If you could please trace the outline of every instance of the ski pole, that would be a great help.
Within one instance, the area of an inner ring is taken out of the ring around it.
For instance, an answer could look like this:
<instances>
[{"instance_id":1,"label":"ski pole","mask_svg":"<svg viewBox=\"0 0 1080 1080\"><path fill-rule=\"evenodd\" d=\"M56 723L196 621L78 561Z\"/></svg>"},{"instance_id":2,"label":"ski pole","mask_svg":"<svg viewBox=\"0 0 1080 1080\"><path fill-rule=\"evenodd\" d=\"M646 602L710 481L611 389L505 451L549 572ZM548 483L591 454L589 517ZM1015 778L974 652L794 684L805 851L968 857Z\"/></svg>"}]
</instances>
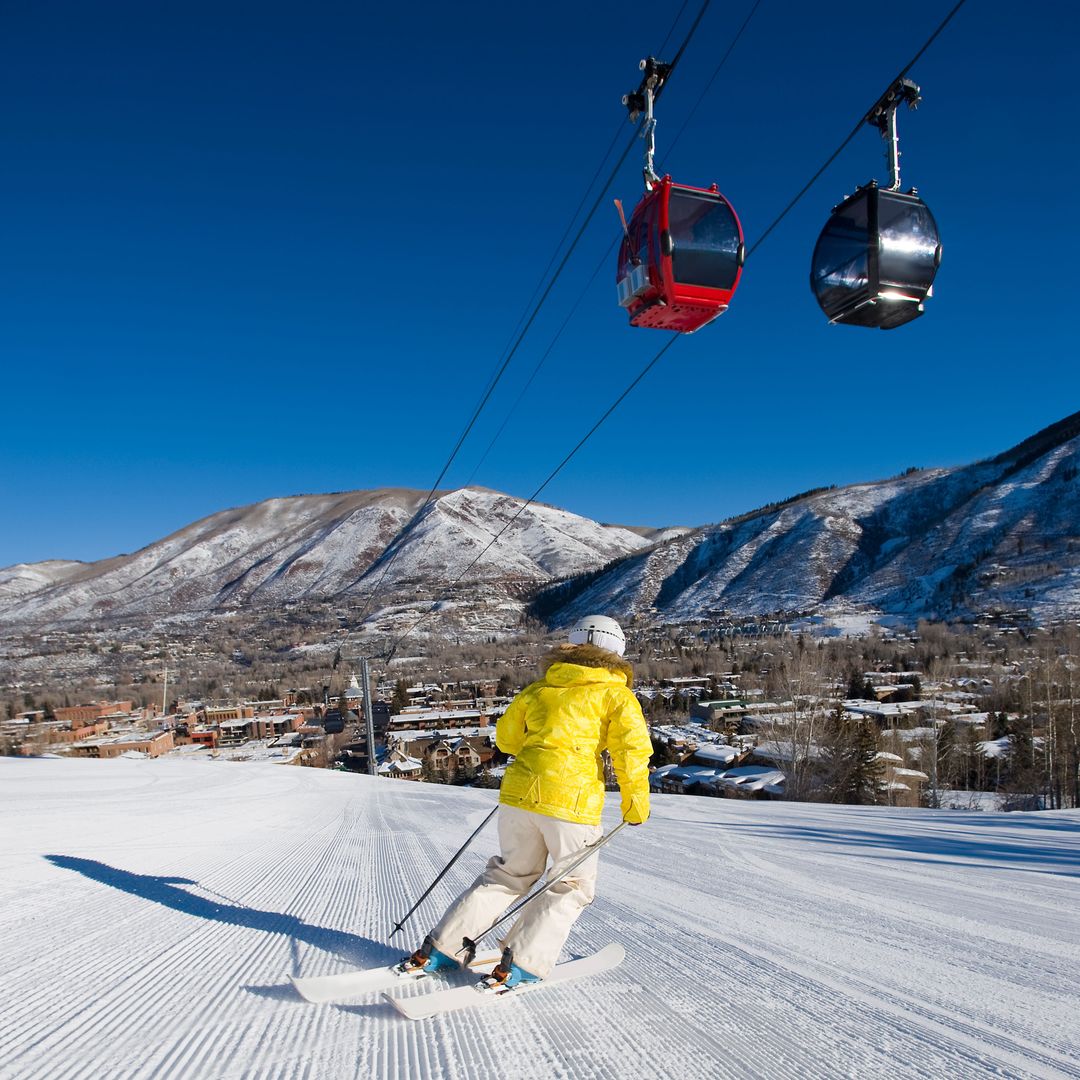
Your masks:
<instances>
[{"instance_id":1,"label":"ski pole","mask_svg":"<svg viewBox=\"0 0 1080 1080\"><path fill-rule=\"evenodd\" d=\"M498 926L512 917L525 906L546 892L594 854L614 837L628 822L624 820L608 833L602 836L591 845L587 845L579 855L556 876L547 881L540 889L521 900L487 928L473 939L466 939L462 949L458 950L458 954L471 950L475 951L477 943Z\"/></svg>"},{"instance_id":2,"label":"ski pole","mask_svg":"<svg viewBox=\"0 0 1080 1080\"><path fill-rule=\"evenodd\" d=\"M426 890L397 924L389 935L388 940L401 929L409 918L432 891L498 810L498 804L485 818L458 850Z\"/></svg>"}]
</instances>

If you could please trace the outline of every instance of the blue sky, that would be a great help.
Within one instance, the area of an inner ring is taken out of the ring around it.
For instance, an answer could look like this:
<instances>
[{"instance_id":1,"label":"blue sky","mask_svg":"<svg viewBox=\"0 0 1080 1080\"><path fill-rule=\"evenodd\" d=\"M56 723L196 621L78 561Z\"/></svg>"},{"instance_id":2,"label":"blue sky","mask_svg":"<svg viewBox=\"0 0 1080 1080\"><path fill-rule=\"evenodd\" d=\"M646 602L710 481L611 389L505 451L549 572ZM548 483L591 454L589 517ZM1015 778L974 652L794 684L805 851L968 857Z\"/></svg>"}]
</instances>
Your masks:
<instances>
[{"instance_id":1,"label":"blue sky","mask_svg":"<svg viewBox=\"0 0 1080 1080\"><path fill-rule=\"evenodd\" d=\"M481 395L615 130L631 135L619 97L638 83L637 61L661 44L681 3L426 4L70 3L8 4L0 47L0 215L0 338L6 406L0 432L0 565L49 558L95 559L135 549L213 511L278 495L388 486L430 487ZM861 182L886 175L879 136L866 127L749 262L729 313L696 335L679 341L541 498L600 520L649 525L707 523L813 486L884 478L912 465L952 465L993 454L1080 407L1073 337L1076 218L1068 183L1080 164L1069 125L1077 107L1074 54L1079 18L1074 7L970 0L911 73L924 90L923 107L900 118L904 187L914 183L937 217L946 253L925 317L892 333L827 326L807 286L809 255L832 206ZM715 180L737 208L751 245L831 152L953 5L821 5L765 0L702 105L671 146L752 2L712 5L659 104L658 157L677 180L704 186ZM608 260L497 443L476 465L619 228L609 195L443 485L473 482L527 497L665 341L663 333L629 328L615 301L613 258ZM611 191L631 206L641 192L637 147ZM689 0L673 39L680 42L699 3Z\"/></svg>"}]
</instances>

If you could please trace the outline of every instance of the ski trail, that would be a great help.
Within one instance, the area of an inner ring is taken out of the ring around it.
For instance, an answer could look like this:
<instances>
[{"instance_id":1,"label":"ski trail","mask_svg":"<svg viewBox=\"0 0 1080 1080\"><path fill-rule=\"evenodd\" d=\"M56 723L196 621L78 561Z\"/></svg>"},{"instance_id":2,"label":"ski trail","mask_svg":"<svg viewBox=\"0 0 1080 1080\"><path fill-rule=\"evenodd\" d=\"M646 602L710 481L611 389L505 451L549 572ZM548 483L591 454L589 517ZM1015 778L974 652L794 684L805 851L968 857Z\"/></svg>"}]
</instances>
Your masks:
<instances>
[{"instance_id":1,"label":"ski trail","mask_svg":"<svg viewBox=\"0 0 1080 1080\"><path fill-rule=\"evenodd\" d=\"M598 899L573 928L567 952L581 955L617 939L628 951L621 967L596 978L540 990L493 1008L410 1024L374 996L340 1006L300 1002L286 979L384 962L411 949L497 846L495 825L484 831L390 946L386 935L493 804L494 794L276 766L0 760L0 813L17 813L20 826L1 841L7 859L0 899L6 977L0 984L5 1026L0 1065L3 1080L308 1078L513 1076L522 1080L744 1078L1033 1077L1080 1080L1080 1037L1075 1020L1080 966L1080 815L974 816L658 797L653 819L643 829L627 830L601 856Z\"/></svg>"}]
</instances>

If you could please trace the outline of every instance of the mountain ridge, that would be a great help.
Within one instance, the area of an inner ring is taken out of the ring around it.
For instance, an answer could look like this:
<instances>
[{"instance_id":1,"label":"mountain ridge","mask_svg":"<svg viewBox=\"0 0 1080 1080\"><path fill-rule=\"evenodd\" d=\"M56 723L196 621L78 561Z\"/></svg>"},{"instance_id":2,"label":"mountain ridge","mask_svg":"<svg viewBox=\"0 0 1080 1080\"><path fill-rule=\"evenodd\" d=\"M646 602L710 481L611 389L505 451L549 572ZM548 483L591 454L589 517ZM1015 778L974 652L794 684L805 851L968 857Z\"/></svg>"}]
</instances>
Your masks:
<instances>
[{"instance_id":1,"label":"mountain ridge","mask_svg":"<svg viewBox=\"0 0 1080 1080\"><path fill-rule=\"evenodd\" d=\"M1080 456L1080 413L1074 413L993 457L961 467L911 470L886 480L816 489L692 532L691 538L667 542L684 550L668 573L655 572L663 554L632 555L600 576L590 573L577 592L572 582L558 583L562 604L552 605L552 590L541 590L533 605L556 625L564 625L593 608L662 621L691 621L724 613L761 614L856 605L894 614L934 617L970 617L987 608L1028 609L1043 618L1080 612L1080 489L1076 483ZM1033 544L1042 558L1029 554ZM1002 545L1015 543L1012 554Z\"/></svg>"},{"instance_id":2,"label":"mountain ridge","mask_svg":"<svg viewBox=\"0 0 1080 1080\"><path fill-rule=\"evenodd\" d=\"M544 503L533 503L484 487L439 490L429 500L418 490L401 487L279 497L210 514L135 552L89 563L55 560L0 569L0 623L41 627L115 618L151 619L279 605L316 598L336 600L363 617L378 590L374 619L391 607L421 607L452 590L458 607L530 613L560 627L595 608L623 618L682 623L733 614L803 613L856 608L917 617L966 618L988 611L1028 611L1039 619L1080 613L1080 416L1078 411L991 457L967 465L909 470L884 480L816 488L707 526L663 528L603 524ZM462 615L456 626L469 630L469 616Z\"/></svg>"},{"instance_id":3,"label":"mountain ridge","mask_svg":"<svg viewBox=\"0 0 1080 1080\"><path fill-rule=\"evenodd\" d=\"M210 514L130 554L87 563L20 564L0 571L0 622L41 626L99 619L161 617L182 613L218 611L239 606L267 606L311 597L355 599L375 587L372 577L394 561L387 585L390 595L425 584L445 582L468 567L502 528L502 539L471 575L477 582L513 583L516 590L598 565L651 543L649 532L603 525L544 503L531 503L482 487L437 491L426 504L424 492L401 488L275 498Z\"/></svg>"}]
</instances>

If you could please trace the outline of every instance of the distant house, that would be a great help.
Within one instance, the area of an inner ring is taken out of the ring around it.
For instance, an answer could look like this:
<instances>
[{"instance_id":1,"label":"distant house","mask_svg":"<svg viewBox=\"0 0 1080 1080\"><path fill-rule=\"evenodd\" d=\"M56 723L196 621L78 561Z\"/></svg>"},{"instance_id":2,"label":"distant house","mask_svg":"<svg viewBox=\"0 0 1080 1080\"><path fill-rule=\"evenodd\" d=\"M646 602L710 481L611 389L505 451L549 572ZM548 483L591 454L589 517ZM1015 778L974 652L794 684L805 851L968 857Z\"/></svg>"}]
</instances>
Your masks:
<instances>
[{"instance_id":1,"label":"distant house","mask_svg":"<svg viewBox=\"0 0 1080 1080\"><path fill-rule=\"evenodd\" d=\"M422 775L423 763L397 750L391 752L377 768L378 775L391 778L419 781Z\"/></svg>"},{"instance_id":2,"label":"distant house","mask_svg":"<svg viewBox=\"0 0 1080 1080\"><path fill-rule=\"evenodd\" d=\"M434 775L447 780L452 780L458 777L475 775L484 759L479 747L474 744L474 740L461 737L454 739L443 739L432 744L425 753L424 759ZM490 752L486 760L490 760Z\"/></svg>"},{"instance_id":3,"label":"distant house","mask_svg":"<svg viewBox=\"0 0 1080 1080\"><path fill-rule=\"evenodd\" d=\"M133 750L149 757L156 757L174 748L174 736L172 730L166 731L144 732L132 730L124 732L114 732L101 737L88 739L72 744L69 751L73 756L96 758L110 758L119 757Z\"/></svg>"},{"instance_id":4,"label":"distant house","mask_svg":"<svg viewBox=\"0 0 1080 1080\"><path fill-rule=\"evenodd\" d=\"M704 689L708 687L711 680L709 676L674 676L676 677L660 678L660 686L667 688L672 688L680 690L685 690L693 688Z\"/></svg>"},{"instance_id":5,"label":"distant house","mask_svg":"<svg viewBox=\"0 0 1080 1080\"><path fill-rule=\"evenodd\" d=\"M218 745L223 747L238 746L249 740L249 720L245 718L234 718L218 722Z\"/></svg>"},{"instance_id":6,"label":"distant house","mask_svg":"<svg viewBox=\"0 0 1080 1080\"><path fill-rule=\"evenodd\" d=\"M390 716L387 727L388 734L404 730L442 730L467 727L483 727L489 724L489 716L485 711L474 709L411 709Z\"/></svg>"},{"instance_id":7,"label":"distant house","mask_svg":"<svg viewBox=\"0 0 1080 1080\"><path fill-rule=\"evenodd\" d=\"M887 753L878 753L877 758L883 765L882 787L890 806L917 807L921 805L923 785L929 781L929 776L924 772L904 767L902 758L895 754Z\"/></svg>"},{"instance_id":8,"label":"distant house","mask_svg":"<svg viewBox=\"0 0 1080 1080\"><path fill-rule=\"evenodd\" d=\"M236 706L208 707L204 710L204 722L209 725L220 724L229 721L251 718L256 714L253 707L245 705L234 705Z\"/></svg>"},{"instance_id":9,"label":"distant house","mask_svg":"<svg viewBox=\"0 0 1080 1080\"><path fill-rule=\"evenodd\" d=\"M212 750L218 747L218 733L216 729L203 726L192 725L184 728L175 729L174 734L176 746L195 744L207 747Z\"/></svg>"},{"instance_id":10,"label":"distant house","mask_svg":"<svg viewBox=\"0 0 1080 1080\"><path fill-rule=\"evenodd\" d=\"M93 704L54 708L53 715L55 719L73 728L91 725L96 721L111 714L129 714L134 706L131 700L125 701L99 702Z\"/></svg>"},{"instance_id":11,"label":"distant house","mask_svg":"<svg viewBox=\"0 0 1080 1080\"><path fill-rule=\"evenodd\" d=\"M453 742L458 739L466 738L480 756L481 764L489 762L495 754L494 729L481 727L467 727L463 728L440 731L407 730L395 732L387 736L387 745L389 749L399 751L410 757L423 760L431 747L440 742L445 741Z\"/></svg>"},{"instance_id":12,"label":"distant house","mask_svg":"<svg viewBox=\"0 0 1080 1080\"><path fill-rule=\"evenodd\" d=\"M727 770L719 780L726 795L743 798L779 798L783 796L787 777L781 770L764 766L747 765Z\"/></svg>"},{"instance_id":13,"label":"distant house","mask_svg":"<svg viewBox=\"0 0 1080 1080\"><path fill-rule=\"evenodd\" d=\"M761 799L782 797L786 780L785 774L773 764L747 764L753 756L753 748L720 744L706 744L699 747L682 761L656 769L650 776L650 788L666 793L706 795L716 797L757 798Z\"/></svg>"},{"instance_id":14,"label":"distant house","mask_svg":"<svg viewBox=\"0 0 1080 1080\"><path fill-rule=\"evenodd\" d=\"M882 701L875 702L859 699L851 699L843 701L843 709L847 713L872 719L884 728L890 725L913 716L930 707L930 703L925 701L891 702ZM897 687L889 687L892 692Z\"/></svg>"},{"instance_id":15,"label":"distant house","mask_svg":"<svg viewBox=\"0 0 1080 1080\"><path fill-rule=\"evenodd\" d=\"M699 745L686 761L692 764L708 766L713 768L720 767L726 769L744 762L748 758L750 751L741 747L724 744L710 744Z\"/></svg>"},{"instance_id":16,"label":"distant house","mask_svg":"<svg viewBox=\"0 0 1080 1080\"><path fill-rule=\"evenodd\" d=\"M690 705L690 716L710 724L721 723L727 720L737 720L746 714L747 710L745 702L737 698L700 700Z\"/></svg>"}]
</instances>

